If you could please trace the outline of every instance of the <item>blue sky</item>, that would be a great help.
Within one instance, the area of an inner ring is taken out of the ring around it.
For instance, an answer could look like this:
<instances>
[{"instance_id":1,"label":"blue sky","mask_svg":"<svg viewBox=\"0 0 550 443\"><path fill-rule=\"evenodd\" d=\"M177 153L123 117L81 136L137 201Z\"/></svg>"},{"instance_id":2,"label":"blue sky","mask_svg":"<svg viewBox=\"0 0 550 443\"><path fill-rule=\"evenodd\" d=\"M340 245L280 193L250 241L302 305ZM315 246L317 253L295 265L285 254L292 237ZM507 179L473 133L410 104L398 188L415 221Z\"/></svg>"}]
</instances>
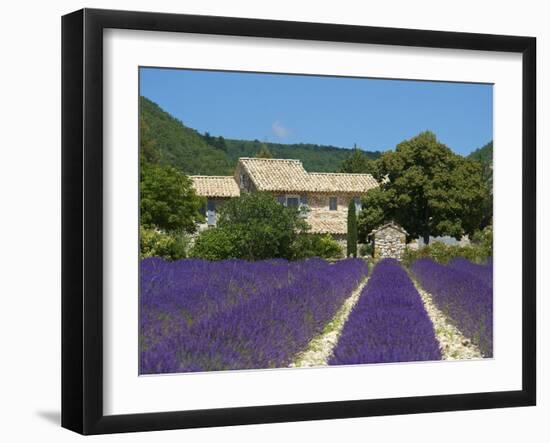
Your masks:
<instances>
[{"instance_id":1,"label":"blue sky","mask_svg":"<svg viewBox=\"0 0 550 443\"><path fill-rule=\"evenodd\" d=\"M355 144L365 150L391 150L400 142L426 130L432 130L440 140L456 152L465 155L492 140L493 122L493 85L458 83L292 75L148 68L140 68L140 94L152 100L186 125L199 131L230 138L258 140L282 143L309 143L351 147Z\"/></svg>"}]
</instances>

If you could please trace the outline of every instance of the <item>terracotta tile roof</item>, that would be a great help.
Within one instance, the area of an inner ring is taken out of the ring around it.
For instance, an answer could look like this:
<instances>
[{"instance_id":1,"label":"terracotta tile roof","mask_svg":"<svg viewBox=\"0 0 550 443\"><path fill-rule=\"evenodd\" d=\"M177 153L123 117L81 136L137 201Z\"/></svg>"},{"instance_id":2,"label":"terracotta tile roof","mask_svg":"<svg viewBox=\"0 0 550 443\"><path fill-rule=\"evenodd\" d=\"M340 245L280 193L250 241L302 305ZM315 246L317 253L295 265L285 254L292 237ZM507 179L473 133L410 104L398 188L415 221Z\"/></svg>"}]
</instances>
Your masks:
<instances>
[{"instance_id":1,"label":"terracotta tile roof","mask_svg":"<svg viewBox=\"0 0 550 443\"><path fill-rule=\"evenodd\" d=\"M373 188L378 187L378 183L370 174L348 173L309 173L309 179L313 187L320 192L333 192L337 191L355 193L363 193Z\"/></svg>"},{"instance_id":2,"label":"terracotta tile roof","mask_svg":"<svg viewBox=\"0 0 550 443\"><path fill-rule=\"evenodd\" d=\"M371 235L371 236L380 231L389 228L391 228L400 232L406 235L408 235L407 231L402 227L393 221L390 221L372 230L369 235Z\"/></svg>"},{"instance_id":3,"label":"terracotta tile roof","mask_svg":"<svg viewBox=\"0 0 550 443\"><path fill-rule=\"evenodd\" d=\"M194 187L198 195L206 197L238 197L240 193L239 187L233 176L190 176Z\"/></svg>"},{"instance_id":4,"label":"terracotta tile roof","mask_svg":"<svg viewBox=\"0 0 550 443\"><path fill-rule=\"evenodd\" d=\"M334 212L322 211L312 211L307 215L306 221L310 226L310 232L320 234L347 234L347 217L334 217Z\"/></svg>"},{"instance_id":5,"label":"terracotta tile roof","mask_svg":"<svg viewBox=\"0 0 550 443\"><path fill-rule=\"evenodd\" d=\"M239 161L247 173L258 190L263 191L292 191L297 192L302 191L306 191L308 186L308 173L303 167L301 161L289 159L271 159L249 158L240 158Z\"/></svg>"},{"instance_id":6,"label":"terracotta tile roof","mask_svg":"<svg viewBox=\"0 0 550 443\"><path fill-rule=\"evenodd\" d=\"M257 189L261 191L313 192L338 192L363 193L378 185L377 181L369 174L329 173L309 173L304 169L301 160L282 159L240 158L239 161L247 172Z\"/></svg>"}]
</instances>

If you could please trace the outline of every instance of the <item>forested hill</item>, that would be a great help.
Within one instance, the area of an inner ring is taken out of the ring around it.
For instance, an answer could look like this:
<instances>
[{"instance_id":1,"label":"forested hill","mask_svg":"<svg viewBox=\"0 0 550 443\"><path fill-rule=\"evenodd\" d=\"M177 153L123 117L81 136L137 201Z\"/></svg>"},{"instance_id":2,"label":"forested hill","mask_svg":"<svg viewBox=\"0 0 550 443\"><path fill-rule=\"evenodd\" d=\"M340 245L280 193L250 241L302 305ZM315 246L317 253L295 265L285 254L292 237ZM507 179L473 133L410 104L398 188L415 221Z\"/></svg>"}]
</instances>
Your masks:
<instances>
[{"instance_id":1,"label":"forested hill","mask_svg":"<svg viewBox=\"0 0 550 443\"><path fill-rule=\"evenodd\" d=\"M263 145L267 148L274 158L298 159L302 160L305 169L312 172L338 172L341 164L351 153L349 149L340 148L332 146L309 144L282 144L266 142L241 140L226 139L227 152L231 160L235 163L239 157L255 157ZM378 151L363 151L369 159L376 159L382 154Z\"/></svg>"},{"instance_id":2,"label":"forested hill","mask_svg":"<svg viewBox=\"0 0 550 443\"><path fill-rule=\"evenodd\" d=\"M477 149L470 153L468 157L479 161L483 163L492 163L493 153L493 143L492 141Z\"/></svg>"},{"instance_id":3,"label":"forested hill","mask_svg":"<svg viewBox=\"0 0 550 443\"><path fill-rule=\"evenodd\" d=\"M493 164L493 140L482 147L477 149L468 155L468 159L469 158L479 161L481 163L483 172L484 179L492 190Z\"/></svg>"},{"instance_id":4,"label":"forested hill","mask_svg":"<svg viewBox=\"0 0 550 443\"><path fill-rule=\"evenodd\" d=\"M140 116L149 132L149 136L160 155L161 163L171 165L187 174L224 175L231 173L232 166L226 153L219 149L206 143L202 135L195 130L187 127L162 109L158 105L144 97L140 97Z\"/></svg>"},{"instance_id":5,"label":"forested hill","mask_svg":"<svg viewBox=\"0 0 550 443\"><path fill-rule=\"evenodd\" d=\"M166 112L155 103L144 97L140 97L140 116L148 130L150 137L160 154L162 163L172 165L186 174L221 175L231 175L239 157L255 157L261 149L267 147L274 158L290 158L302 160L306 170L317 172L337 172L343 160L351 154L349 149L328 146L308 144L282 144L245 140L224 139L223 137L214 137L207 134L202 134L195 130L186 126L180 121ZM373 159L380 157L380 151L364 151L368 158Z\"/></svg>"}]
</instances>

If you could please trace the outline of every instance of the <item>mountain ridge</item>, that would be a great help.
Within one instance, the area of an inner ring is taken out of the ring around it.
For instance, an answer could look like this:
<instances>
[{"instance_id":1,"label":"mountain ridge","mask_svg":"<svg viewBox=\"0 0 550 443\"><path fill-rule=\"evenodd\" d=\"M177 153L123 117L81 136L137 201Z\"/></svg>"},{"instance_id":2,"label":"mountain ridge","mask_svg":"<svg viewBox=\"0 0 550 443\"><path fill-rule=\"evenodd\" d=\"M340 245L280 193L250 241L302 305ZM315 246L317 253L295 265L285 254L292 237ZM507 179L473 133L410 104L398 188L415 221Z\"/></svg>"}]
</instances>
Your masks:
<instances>
[{"instance_id":1,"label":"mountain ridge","mask_svg":"<svg viewBox=\"0 0 550 443\"><path fill-rule=\"evenodd\" d=\"M351 153L351 149L333 146L304 143L287 144L268 142L263 142L256 140L227 139L221 136L212 136L207 133L203 134L185 124L164 110L160 106L144 96L140 96L140 105L139 114L147 126L159 152L161 163L170 165L183 172L190 175L232 175L239 157L255 157L264 145L275 158L297 159L302 161L305 169L311 172L338 172L341 164ZM365 155L370 159L380 158L381 151L364 151Z\"/></svg>"}]
</instances>

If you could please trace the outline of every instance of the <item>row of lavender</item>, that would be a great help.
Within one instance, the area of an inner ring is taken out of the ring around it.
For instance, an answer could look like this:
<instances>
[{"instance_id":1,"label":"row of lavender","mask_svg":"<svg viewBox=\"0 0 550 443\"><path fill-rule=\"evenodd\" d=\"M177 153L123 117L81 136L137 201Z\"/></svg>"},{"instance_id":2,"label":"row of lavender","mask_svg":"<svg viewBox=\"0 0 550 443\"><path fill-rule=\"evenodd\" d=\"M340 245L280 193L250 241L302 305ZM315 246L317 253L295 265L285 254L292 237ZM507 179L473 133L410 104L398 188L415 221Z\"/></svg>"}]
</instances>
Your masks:
<instances>
[{"instance_id":1,"label":"row of lavender","mask_svg":"<svg viewBox=\"0 0 550 443\"><path fill-rule=\"evenodd\" d=\"M460 270L468 273L479 279L486 285L491 288L493 287L493 268L492 257L484 264L478 264L471 262L464 258L455 258L449 262L448 266L452 268Z\"/></svg>"},{"instance_id":2,"label":"row of lavender","mask_svg":"<svg viewBox=\"0 0 550 443\"><path fill-rule=\"evenodd\" d=\"M184 260L169 262L156 258L142 260L140 268L140 370L141 374L281 367L289 365L296 354L304 349L312 338L319 333L353 290L368 272L366 262L356 259L347 259L331 265L322 259L311 259L299 262L289 262L282 260L271 260L256 262L233 260L210 262L199 260Z\"/></svg>"},{"instance_id":3,"label":"row of lavender","mask_svg":"<svg viewBox=\"0 0 550 443\"><path fill-rule=\"evenodd\" d=\"M346 323L329 363L333 365L440 360L441 354L431 321L424 308L421 298L406 272L395 259L384 259L377 264L369 281Z\"/></svg>"},{"instance_id":4,"label":"row of lavender","mask_svg":"<svg viewBox=\"0 0 550 443\"><path fill-rule=\"evenodd\" d=\"M479 348L484 357L493 357L493 271L492 262L482 265L475 264L463 259L452 260L448 265L439 264L427 258L416 260L411 269L415 277L426 291L430 292L436 305L464 335L471 339Z\"/></svg>"}]
</instances>

